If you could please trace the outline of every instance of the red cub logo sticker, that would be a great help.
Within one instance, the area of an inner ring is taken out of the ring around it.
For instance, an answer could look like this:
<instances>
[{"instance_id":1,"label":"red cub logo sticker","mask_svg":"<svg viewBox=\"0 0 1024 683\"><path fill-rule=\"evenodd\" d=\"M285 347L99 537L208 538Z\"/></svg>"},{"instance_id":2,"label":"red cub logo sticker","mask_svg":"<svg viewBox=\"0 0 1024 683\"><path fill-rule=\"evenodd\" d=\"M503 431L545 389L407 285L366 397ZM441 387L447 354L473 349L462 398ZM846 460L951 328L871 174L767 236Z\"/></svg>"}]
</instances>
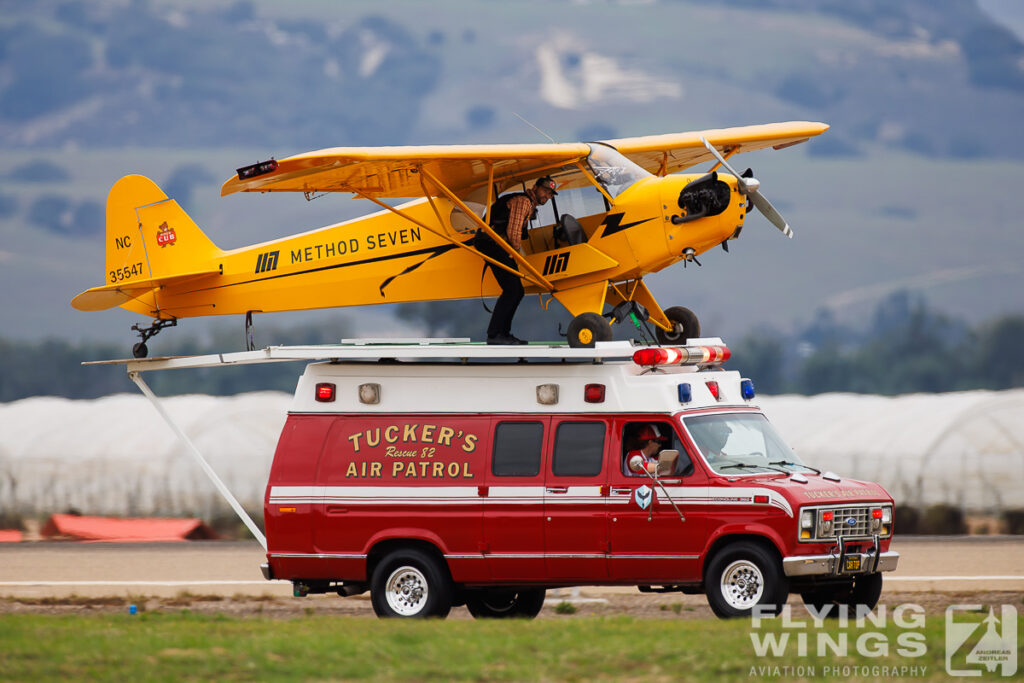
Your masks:
<instances>
[{"instance_id":1,"label":"red cub logo sticker","mask_svg":"<svg viewBox=\"0 0 1024 683\"><path fill-rule=\"evenodd\" d=\"M169 246L175 244L177 238L174 229L168 226L166 221L159 226L156 237L157 244L162 247Z\"/></svg>"}]
</instances>

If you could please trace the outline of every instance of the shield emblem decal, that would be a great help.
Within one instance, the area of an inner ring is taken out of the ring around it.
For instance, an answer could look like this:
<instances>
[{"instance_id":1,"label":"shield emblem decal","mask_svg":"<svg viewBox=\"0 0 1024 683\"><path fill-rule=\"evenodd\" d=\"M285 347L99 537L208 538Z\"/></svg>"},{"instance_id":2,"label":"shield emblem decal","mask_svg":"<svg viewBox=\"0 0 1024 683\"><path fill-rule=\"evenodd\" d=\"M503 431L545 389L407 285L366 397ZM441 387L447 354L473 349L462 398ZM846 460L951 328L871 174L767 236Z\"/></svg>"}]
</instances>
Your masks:
<instances>
[{"instance_id":1,"label":"shield emblem decal","mask_svg":"<svg viewBox=\"0 0 1024 683\"><path fill-rule=\"evenodd\" d=\"M640 509L647 509L651 504L653 491L649 486L645 485L636 489L634 498Z\"/></svg>"}]
</instances>

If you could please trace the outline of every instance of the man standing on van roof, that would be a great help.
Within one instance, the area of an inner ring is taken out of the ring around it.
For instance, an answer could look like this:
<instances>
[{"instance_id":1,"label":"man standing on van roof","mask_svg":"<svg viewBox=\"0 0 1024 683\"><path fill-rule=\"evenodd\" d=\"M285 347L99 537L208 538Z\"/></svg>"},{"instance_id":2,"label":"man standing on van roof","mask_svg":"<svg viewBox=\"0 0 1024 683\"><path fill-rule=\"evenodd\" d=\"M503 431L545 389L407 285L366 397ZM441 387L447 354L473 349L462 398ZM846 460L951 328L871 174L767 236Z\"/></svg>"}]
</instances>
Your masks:
<instances>
[{"instance_id":1,"label":"man standing on van roof","mask_svg":"<svg viewBox=\"0 0 1024 683\"><path fill-rule=\"evenodd\" d=\"M496 200L490 210L491 228L514 249L523 254L522 241L526 234L528 221L535 216L536 207L544 204L557 193L555 181L549 175L538 179L533 187L524 192L504 195ZM486 266L490 268L502 291L495 304L487 331L487 344L526 344L526 341L516 338L511 332L512 320L524 295L524 289L520 277L488 262ZM513 269L519 271L515 261L504 249L482 232L478 232L474 245L480 252Z\"/></svg>"}]
</instances>

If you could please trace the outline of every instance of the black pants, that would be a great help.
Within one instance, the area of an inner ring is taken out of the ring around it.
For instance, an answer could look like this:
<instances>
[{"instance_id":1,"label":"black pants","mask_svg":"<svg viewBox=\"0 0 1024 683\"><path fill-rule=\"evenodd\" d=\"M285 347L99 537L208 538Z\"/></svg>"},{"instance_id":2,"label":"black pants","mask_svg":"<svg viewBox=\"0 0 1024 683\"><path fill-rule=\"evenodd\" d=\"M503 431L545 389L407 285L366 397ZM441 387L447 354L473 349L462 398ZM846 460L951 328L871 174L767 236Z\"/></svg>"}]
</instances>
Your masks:
<instances>
[{"instance_id":1,"label":"black pants","mask_svg":"<svg viewBox=\"0 0 1024 683\"><path fill-rule=\"evenodd\" d=\"M488 338L511 335L512 320L524 295L524 289L520 277L503 269L499 268L488 262L487 266L492 272L502 291L495 304L487 331ZM514 260L506 251L496 244L487 236L482 235L477 238L475 245L480 252L518 271L518 266Z\"/></svg>"}]
</instances>

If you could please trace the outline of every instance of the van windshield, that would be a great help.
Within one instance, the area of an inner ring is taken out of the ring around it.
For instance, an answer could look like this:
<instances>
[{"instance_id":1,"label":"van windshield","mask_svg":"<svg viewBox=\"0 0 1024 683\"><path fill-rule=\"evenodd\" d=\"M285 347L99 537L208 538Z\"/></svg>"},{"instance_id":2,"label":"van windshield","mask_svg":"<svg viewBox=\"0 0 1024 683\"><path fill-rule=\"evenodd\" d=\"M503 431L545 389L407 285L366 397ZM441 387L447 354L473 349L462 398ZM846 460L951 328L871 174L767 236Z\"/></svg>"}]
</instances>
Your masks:
<instances>
[{"instance_id":1,"label":"van windshield","mask_svg":"<svg viewBox=\"0 0 1024 683\"><path fill-rule=\"evenodd\" d=\"M597 143L593 143L589 145L591 151L587 158L587 162L595 178L604 188L613 199L640 180L653 175L608 145Z\"/></svg>"},{"instance_id":2,"label":"van windshield","mask_svg":"<svg viewBox=\"0 0 1024 683\"><path fill-rule=\"evenodd\" d=\"M683 422L690 435L707 462L716 473L726 475L800 471L815 471L805 465L784 441L764 415L749 414L721 414L684 417Z\"/></svg>"}]
</instances>

